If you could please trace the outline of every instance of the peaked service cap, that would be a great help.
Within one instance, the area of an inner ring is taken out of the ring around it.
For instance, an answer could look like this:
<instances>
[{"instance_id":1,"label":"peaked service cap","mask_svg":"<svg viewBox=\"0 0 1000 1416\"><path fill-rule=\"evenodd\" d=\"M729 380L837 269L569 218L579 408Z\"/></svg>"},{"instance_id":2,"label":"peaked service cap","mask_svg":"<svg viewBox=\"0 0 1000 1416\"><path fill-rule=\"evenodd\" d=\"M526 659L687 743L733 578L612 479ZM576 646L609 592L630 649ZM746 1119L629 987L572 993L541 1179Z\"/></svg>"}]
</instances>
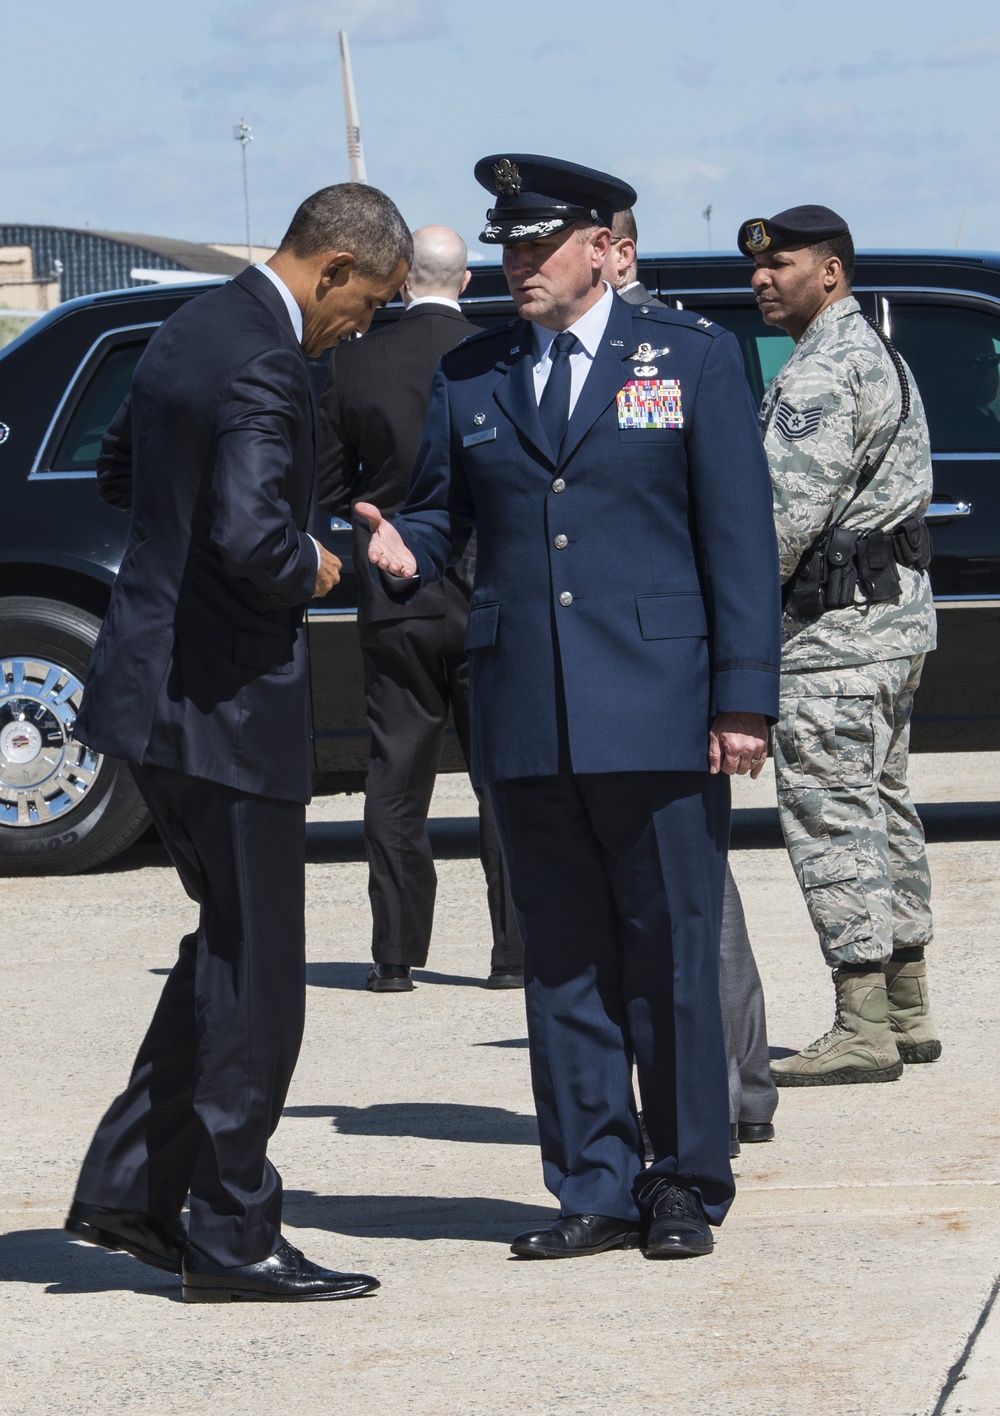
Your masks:
<instances>
[{"instance_id":1,"label":"peaked service cap","mask_svg":"<svg viewBox=\"0 0 1000 1416\"><path fill-rule=\"evenodd\" d=\"M802 205L782 211L770 219L756 218L744 222L740 228L737 243L742 254L749 257L790 248L806 246L850 234L848 225L838 214L825 206L813 205Z\"/></svg>"},{"instance_id":2,"label":"peaked service cap","mask_svg":"<svg viewBox=\"0 0 1000 1416\"><path fill-rule=\"evenodd\" d=\"M479 239L486 244L506 244L538 239L565 229L579 221L595 222L610 228L615 212L633 206L638 196L630 185L611 175L573 163L537 155L508 153L484 157L475 165L475 178L497 200L487 213L487 223Z\"/></svg>"}]
</instances>

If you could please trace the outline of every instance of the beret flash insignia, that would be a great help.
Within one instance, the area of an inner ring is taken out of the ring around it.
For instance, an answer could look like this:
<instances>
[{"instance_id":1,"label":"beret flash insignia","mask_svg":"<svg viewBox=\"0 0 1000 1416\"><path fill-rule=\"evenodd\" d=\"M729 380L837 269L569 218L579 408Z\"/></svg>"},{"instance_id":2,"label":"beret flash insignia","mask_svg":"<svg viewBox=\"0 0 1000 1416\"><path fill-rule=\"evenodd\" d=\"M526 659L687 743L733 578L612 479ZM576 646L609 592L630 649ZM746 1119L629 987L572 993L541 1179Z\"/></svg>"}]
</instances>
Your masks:
<instances>
[{"instance_id":1,"label":"beret flash insignia","mask_svg":"<svg viewBox=\"0 0 1000 1416\"><path fill-rule=\"evenodd\" d=\"M505 196L515 196L521 193L521 178L517 165L505 158L499 162L494 164L493 170L498 194Z\"/></svg>"},{"instance_id":2,"label":"beret flash insignia","mask_svg":"<svg viewBox=\"0 0 1000 1416\"><path fill-rule=\"evenodd\" d=\"M771 237L767 234L763 220L746 223L745 246L754 255L763 253L771 243Z\"/></svg>"}]
</instances>

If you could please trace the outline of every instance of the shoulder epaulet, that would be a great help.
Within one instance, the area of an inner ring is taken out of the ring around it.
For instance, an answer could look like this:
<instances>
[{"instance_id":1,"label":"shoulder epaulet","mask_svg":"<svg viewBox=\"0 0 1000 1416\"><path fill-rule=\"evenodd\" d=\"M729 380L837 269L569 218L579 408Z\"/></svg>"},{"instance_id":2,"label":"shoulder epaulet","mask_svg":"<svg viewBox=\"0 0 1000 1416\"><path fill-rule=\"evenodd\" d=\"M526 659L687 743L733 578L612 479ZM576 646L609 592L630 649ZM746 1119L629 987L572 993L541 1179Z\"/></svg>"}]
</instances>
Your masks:
<instances>
[{"instance_id":1,"label":"shoulder epaulet","mask_svg":"<svg viewBox=\"0 0 1000 1416\"><path fill-rule=\"evenodd\" d=\"M726 333L725 327L703 315L696 312L649 304L632 307L633 318L652 321L661 324L679 325L712 337Z\"/></svg>"},{"instance_id":2,"label":"shoulder epaulet","mask_svg":"<svg viewBox=\"0 0 1000 1416\"><path fill-rule=\"evenodd\" d=\"M481 329L465 337L457 347L467 347L471 344L482 342L486 340L501 337L505 338L509 337L509 332L521 322L517 318L502 323Z\"/></svg>"}]
</instances>

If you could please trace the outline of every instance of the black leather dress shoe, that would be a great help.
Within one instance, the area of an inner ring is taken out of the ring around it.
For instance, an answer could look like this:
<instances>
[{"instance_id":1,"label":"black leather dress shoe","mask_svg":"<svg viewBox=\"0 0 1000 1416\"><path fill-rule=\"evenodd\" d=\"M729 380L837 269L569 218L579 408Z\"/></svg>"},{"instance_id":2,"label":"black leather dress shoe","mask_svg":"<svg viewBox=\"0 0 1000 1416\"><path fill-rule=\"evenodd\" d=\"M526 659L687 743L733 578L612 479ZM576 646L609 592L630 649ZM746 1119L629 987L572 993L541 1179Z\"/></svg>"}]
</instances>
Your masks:
<instances>
[{"instance_id":1,"label":"black leather dress shoe","mask_svg":"<svg viewBox=\"0 0 1000 1416\"><path fill-rule=\"evenodd\" d=\"M409 966L375 963L368 973L366 986L369 991L412 991L414 987Z\"/></svg>"},{"instance_id":2,"label":"black leather dress shoe","mask_svg":"<svg viewBox=\"0 0 1000 1416\"><path fill-rule=\"evenodd\" d=\"M682 1258L709 1254L714 1246L714 1240L700 1200L695 1194L664 1179L640 1196L640 1202L645 1206L648 1217L648 1228L643 1250L647 1259Z\"/></svg>"},{"instance_id":3,"label":"black leather dress shoe","mask_svg":"<svg viewBox=\"0 0 1000 1416\"><path fill-rule=\"evenodd\" d=\"M740 1122L738 1126L738 1138L740 1142L754 1144L772 1141L775 1136L775 1129L773 1124L769 1122L765 1123Z\"/></svg>"},{"instance_id":4,"label":"black leather dress shoe","mask_svg":"<svg viewBox=\"0 0 1000 1416\"><path fill-rule=\"evenodd\" d=\"M63 1228L76 1238L112 1251L123 1251L158 1269L177 1274L181 1272L182 1254L188 1235L179 1217L163 1217L140 1212L122 1211L88 1204L74 1200Z\"/></svg>"},{"instance_id":5,"label":"black leather dress shoe","mask_svg":"<svg viewBox=\"0 0 1000 1416\"><path fill-rule=\"evenodd\" d=\"M739 1156L741 1151L738 1125L732 1124L730 1127L730 1135L729 1158L733 1159Z\"/></svg>"},{"instance_id":6,"label":"black leather dress shoe","mask_svg":"<svg viewBox=\"0 0 1000 1416\"><path fill-rule=\"evenodd\" d=\"M615 1248L627 1249L639 1247L639 1226L616 1218L599 1215L565 1216L550 1228L525 1232L517 1236L511 1244L511 1252L521 1257L539 1259L557 1259L596 1254Z\"/></svg>"},{"instance_id":7,"label":"black leather dress shoe","mask_svg":"<svg viewBox=\"0 0 1000 1416\"><path fill-rule=\"evenodd\" d=\"M218 1303L233 1301L301 1301L360 1297L379 1288L379 1281L369 1275L326 1270L307 1260L301 1252L284 1240L275 1254L256 1263L235 1267L217 1265L190 1244L185 1248L182 1271L182 1296L187 1302Z\"/></svg>"},{"instance_id":8,"label":"black leather dress shoe","mask_svg":"<svg viewBox=\"0 0 1000 1416\"><path fill-rule=\"evenodd\" d=\"M486 987L493 989L523 989L524 985L523 969L519 968L507 968L493 967L486 981Z\"/></svg>"}]
</instances>

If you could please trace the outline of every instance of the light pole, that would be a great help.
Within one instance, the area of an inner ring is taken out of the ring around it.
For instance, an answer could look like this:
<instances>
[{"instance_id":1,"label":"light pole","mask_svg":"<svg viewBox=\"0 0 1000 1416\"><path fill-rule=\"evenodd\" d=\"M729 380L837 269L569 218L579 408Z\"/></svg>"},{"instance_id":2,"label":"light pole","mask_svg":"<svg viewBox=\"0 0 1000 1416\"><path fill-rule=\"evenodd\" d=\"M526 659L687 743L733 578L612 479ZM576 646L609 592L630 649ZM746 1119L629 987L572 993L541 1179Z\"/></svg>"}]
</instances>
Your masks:
<instances>
[{"instance_id":1,"label":"light pole","mask_svg":"<svg viewBox=\"0 0 1000 1416\"><path fill-rule=\"evenodd\" d=\"M234 138L240 142L242 151L242 165L245 206L246 238L248 264L253 264L253 257L251 237L250 210L247 165L247 146L253 140L252 129L241 116L239 124L234 127Z\"/></svg>"},{"instance_id":2,"label":"light pole","mask_svg":"<svg viewBox=\"0 0 1000 1416\"><path fill-rule=\"evenodd\" d=\"M710 202L702 213L703 218L706 222L707 227L708 249L712 251L711 222L713 207Z\"/></svg>"}]
</instances>

